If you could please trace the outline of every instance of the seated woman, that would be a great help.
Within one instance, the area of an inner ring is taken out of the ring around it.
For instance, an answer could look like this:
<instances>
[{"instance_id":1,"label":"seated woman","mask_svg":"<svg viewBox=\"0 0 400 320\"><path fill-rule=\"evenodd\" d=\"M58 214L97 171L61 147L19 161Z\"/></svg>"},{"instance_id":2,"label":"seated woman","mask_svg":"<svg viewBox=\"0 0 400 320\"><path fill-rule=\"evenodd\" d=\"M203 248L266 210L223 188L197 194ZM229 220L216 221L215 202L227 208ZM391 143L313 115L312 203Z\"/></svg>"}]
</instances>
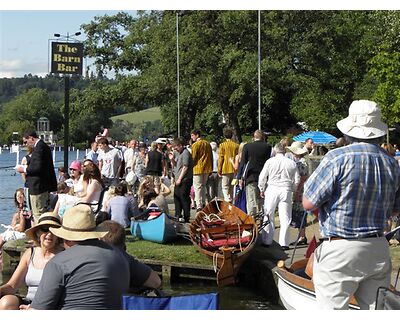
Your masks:
<instances>
[{"instance_id":1,"label":"seated woman","mask_svg":"<svg viewBox=\"0 0 400 320\"><path fill-rule=\"evenodd\" d=\"M89 203L98 202L102 191L104 187L103 180L102 182L100 170L97 165L90 161L85 161L83 169L83 190L80 197L79 196L78 202L85 203Z\"/></svg>"},{"instance_id":2,"label":"seated woman","mask_svg":"<svg viewBox=\"0 0 400 320\"><path fill-rule=\"evenodd\" d=\"M126 195L127 191L127 185L122 182L115 188L115 195L110 201L108 205L107 210L111 220L115 221L122 225L125 228L130 226L130 218L133 216L137 216L139 212L136 204L129 200Z\"/></svg>"},{"instance_id":3,"label":"seated woman","mask_svg":"<svg viewBox=\"0 0 400 320\"><path fill-rule=\"evenodd\" d=\"M59 198L55 207L54 211L62 217L65 210L74 205L78 203L97 203L99 200L101 192L104 186L102 181L100 172L97 166L91 161L87 161L83 169L83 177L82 181L83 187L80 196L72 195L72 192L67 190L68 186L63 183L59 184L60 188L58 191L59 195Z\"/></svg>"},{"instance_id":4,"label":"seated woman","mask_svg":"<svg viewBox=\"0 0 400 320\"><path fill-rule=\"evenodd\" d=\"M24 203L25 199L24 194L24 188L18 188L14 195L14 201L17 211L13 216L12 221L10 226L3 226L7 228L7 230L0 234L0 251L6 241L21 239L25 238L25 230L31 227L31 213L24 210Z\"/></svg>"},{"instance_id":5,"label":"seated woman","mask_svg":"<svg viewBox=\"0 0 400 320\"><path fill-rule=\"evenodd\" d=\"M80 197L82 194L84 190L83 181L82 168L81 164L79 160L76 160L72 161L69 167L69 169L71 173L70 175L73 183L73 187L74 195Z\"/></svg>"},{"instance_id":6,"label":"seated woman","mask_svg":"<svg viewBox=\"0 0 400 320\"><path fill-rule=\"evenodd\" d=\"M138 196L139 194L139 209L144 210L146 209L146 206L144 202L144 195L146 192L153 191L157 193L157 196L155 200L154 200L158 207L164 212L168 214L169 214L168 204L167 203L165 197L169 195L171 192L170 188L168 188L162 181L159 189L159 193L158 194L153 183L151 177L147 176L145 176L142 181L139 187Z\"/></svg>"},{"instance_id":7,"label":"seated woman","mask_svg":"<svg viewBox=\"0 0 400 320\"><path fill-rule=\"evenodd\" d=\"M29 304L33 299L42 276L43 270L46 264L54 255L63 250L57 237L49 231L49 227L60 227L61 225L59 216L52 212L48 212L42 214L35 226L25 231L28 238L32 239L34 243L34 247L26 249L15 271L9 281L0 287L0 310L18 310L21 304ZM29 288L25 299L16 294L21 285L25 282Z\"/></svg>"}]
</instances>

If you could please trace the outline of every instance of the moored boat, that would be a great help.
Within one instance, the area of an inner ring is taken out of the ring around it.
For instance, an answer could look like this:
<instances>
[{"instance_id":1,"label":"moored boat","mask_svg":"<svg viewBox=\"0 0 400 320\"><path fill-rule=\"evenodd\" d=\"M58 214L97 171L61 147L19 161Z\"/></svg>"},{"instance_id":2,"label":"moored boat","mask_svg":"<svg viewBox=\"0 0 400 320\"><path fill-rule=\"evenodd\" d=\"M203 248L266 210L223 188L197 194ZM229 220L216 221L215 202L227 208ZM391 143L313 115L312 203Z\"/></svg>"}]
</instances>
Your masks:
<instances>
[{"instance_id":1,"label":"moored boat","mask_svg":"<svg viewBox=\"0 0 400 320\"><path fill-rule=\"evenodd\" d=\"M317 309L316 297L311 272L307 270L313 266L307 266L309 258L305 258L298 261L296 261L288 268L286 268L283 261L278 262L278 267L275 272L278 278L277 283L280 299L285 308L289 310L308 310ZM349 305L349 309L360 309L354 297L352 297Z\"/></svg>"},{"instance_id":2,"label":"moored boat","mask_svg":"<svg viewBox=\"0 0 400 320\"><path fill-rule=\"evenodd\" d=\"M235 277L241 266L253 248L256 242L258 234L257 224L252 216L248 215L237 207L223 200L215 199L208 203L208 205L198 212L195 219L190 223L189 230L190 239L200 252L212 259L215 270L217 274L217 282L218 286L223 286L235 284Z\"/></svg>"},{"instance_id":3,"label":"moored boat","mask_svg":"<svg viewBox=\"0 0 400 320\"><path fill-rule=\"evenodd\" d=\"M149 241L160 243L166 243L171 241L177 238L177 222L171 217L167 214L162 212L154 216L154 218L145 220L131 220L131 234L137 238Z\"/></svg>"}]
</instances>

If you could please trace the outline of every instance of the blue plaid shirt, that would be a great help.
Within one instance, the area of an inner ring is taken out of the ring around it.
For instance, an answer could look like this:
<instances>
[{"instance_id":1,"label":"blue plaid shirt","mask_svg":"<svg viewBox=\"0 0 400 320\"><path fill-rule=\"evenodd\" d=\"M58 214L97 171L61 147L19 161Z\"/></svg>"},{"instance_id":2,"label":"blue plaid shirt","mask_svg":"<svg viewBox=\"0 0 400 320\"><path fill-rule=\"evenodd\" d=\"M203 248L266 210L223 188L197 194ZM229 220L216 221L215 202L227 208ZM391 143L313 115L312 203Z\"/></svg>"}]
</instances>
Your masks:
<instances>
[{"instance_id":1,"label":"blue plaid shirt","mask_svg":"<svg viewBox=\"0 0 400 320\"><path fill-rule=\"evenodd\" d=\"M346 238L358 237L383 231L387 219L392 212L399 212L400 206L400 168L396 160L390 156L379 146L367 143L356 143L330 151L325 156L317 168L305 183L303 195L315 206L319 208L319 217L322 237L340 236Z\"/></svg>"}]
</instances>

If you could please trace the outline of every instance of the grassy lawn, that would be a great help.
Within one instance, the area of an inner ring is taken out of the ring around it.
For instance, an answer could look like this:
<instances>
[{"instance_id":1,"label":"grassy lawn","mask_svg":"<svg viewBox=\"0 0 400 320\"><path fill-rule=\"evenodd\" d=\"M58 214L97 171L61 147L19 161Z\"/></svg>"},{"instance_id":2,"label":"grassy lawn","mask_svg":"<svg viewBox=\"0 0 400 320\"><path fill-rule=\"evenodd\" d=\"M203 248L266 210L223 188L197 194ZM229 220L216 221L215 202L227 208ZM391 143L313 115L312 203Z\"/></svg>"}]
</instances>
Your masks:
<instances>
[{"instance_id":1,"label":"grassy lawn","mask_svg":"<svg viewBox=\"0 0 400 320\"><path fill-rule=\"evenodd\" d=\"M155 108L151 108L144 110L111 117L111 119L114 123L117 120L122 120L134 124L145 122L149 122L159 120L161 120L161 116L160 109L159 107L153 107Z\"/></svg>"},{"instance_id":2,"label":"grassy lawn","mask_svg":"<svg viewBox=\"0 0 400 320\"><path fill-rule=\"evenodd\" d=\"M148 241L138 240L134 239L131 235L127 235L127 239L126 243L127 247L127 252L139 259L146 259L159 260L171 262L182 263L206 265L210 265L212 261L204 255L198 252L193 244L186 240L177 241L170 244L159 244Z\"/></svg>"}]
</instances>

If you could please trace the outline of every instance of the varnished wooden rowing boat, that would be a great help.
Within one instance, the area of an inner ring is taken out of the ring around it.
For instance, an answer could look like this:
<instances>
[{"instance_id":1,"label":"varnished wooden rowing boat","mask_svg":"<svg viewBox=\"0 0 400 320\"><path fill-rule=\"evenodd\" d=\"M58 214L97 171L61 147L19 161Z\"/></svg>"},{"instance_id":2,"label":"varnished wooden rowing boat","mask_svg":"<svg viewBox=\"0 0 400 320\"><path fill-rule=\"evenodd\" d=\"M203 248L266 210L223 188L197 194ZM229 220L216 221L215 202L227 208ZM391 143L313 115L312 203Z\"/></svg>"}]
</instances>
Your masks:
<instances>
[{"instance_id":1,"label":"varnished wooden rowing boat","mask_svg":"<svg viewBox=\"0 0 400 320\"><path fill-rule=\"evenodd\" d=\"M281 301L285 308L291 310L311 310L317 308L315 291L312 279L310 277L310 272L306 272L307 263L309 259L305 258L294 262L289 268L285 267L284 262L281 260L276 271L275 271L278 278L278 288ZM350 299L349 309L360 309L354 297Z\"/></svg>"},{"instance_id":2,"label":"varnished wooden rowing boat","mask_svg":"<svg viewBox=\"0 0 400 320\"><path fill-rule=\"evenodd\" d=\"M248 215L237 207L223 200L218 199L214 199L201 211L197 213L195 220L192 221L189 228L190 239L200 252L212 259L217 276L217 282L218 286L223 286L235 284L235 277L239 269L256 243L258 232L257 226L253 217Z\"/></svg>"}]
</instances>

